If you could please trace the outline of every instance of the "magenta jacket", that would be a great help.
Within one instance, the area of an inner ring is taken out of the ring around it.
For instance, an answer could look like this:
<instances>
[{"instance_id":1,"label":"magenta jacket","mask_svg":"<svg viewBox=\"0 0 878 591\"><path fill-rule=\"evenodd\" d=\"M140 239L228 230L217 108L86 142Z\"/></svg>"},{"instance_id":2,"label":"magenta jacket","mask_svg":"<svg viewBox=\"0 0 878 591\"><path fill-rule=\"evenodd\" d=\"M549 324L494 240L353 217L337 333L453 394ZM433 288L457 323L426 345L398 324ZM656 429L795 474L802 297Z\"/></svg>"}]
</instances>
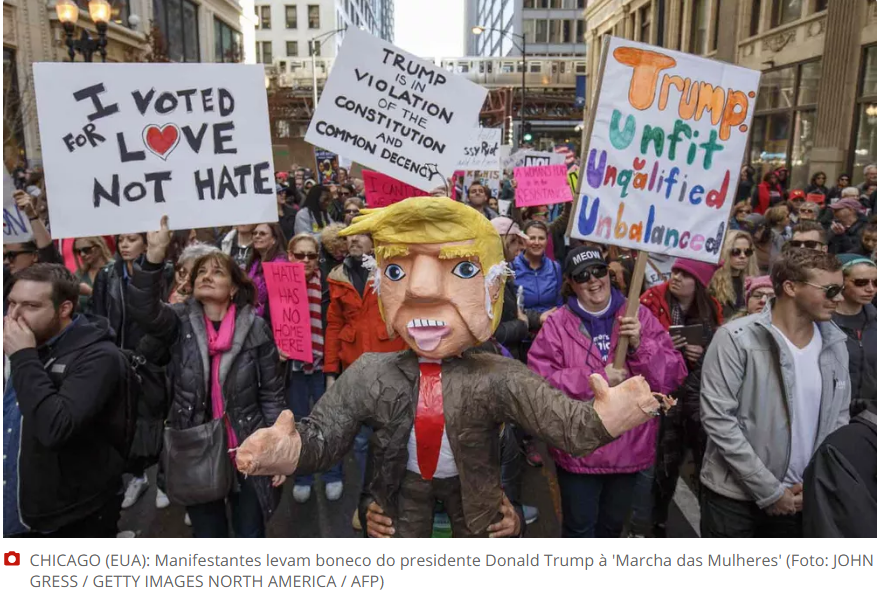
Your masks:
<instances>
[{"instance_id":1,"label":"magenta jacket","mask_svg":"<svg viewBox=\"0 0 878 591\"><path fill-rule=\"evenodd\" d=\"M599 351L585 332L581 319L565 305L549 317L538 334L528 354L528 366L574 400L589 400L594 398L587 379L591 374L598 373L606 379L604 367L612 362L618 340L619 320L624 315L625 305L620 306L614 325L608 362L603 362ZM625 433L616 440L585 457L574 457L558 449L549 448L556 465L571 473L600 474L634 473L651 467L654 462L659 421L655 419ZM685 361L679 351L675 350L667 332L650 311L645 306L639 306L638 315L641 325L641 343L635 353L628 355L626 365L630 375L642 375L648 382L654 392L668 394L675 390L687 376Z\"/></svg>"}]
</instances>

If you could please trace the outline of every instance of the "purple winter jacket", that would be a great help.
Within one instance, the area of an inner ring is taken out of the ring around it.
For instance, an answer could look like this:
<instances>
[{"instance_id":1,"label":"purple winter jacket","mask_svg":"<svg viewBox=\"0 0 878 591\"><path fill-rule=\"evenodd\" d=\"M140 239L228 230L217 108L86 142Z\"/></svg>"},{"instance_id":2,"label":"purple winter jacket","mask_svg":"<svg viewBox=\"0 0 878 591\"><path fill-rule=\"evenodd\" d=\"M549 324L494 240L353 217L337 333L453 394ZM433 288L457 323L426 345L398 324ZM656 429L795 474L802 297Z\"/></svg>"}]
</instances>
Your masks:
<instances>
[{"instance_id":1,"label":"purple winter jacket","mask_svg":"<svg viewBox=\"0 0 878 591\"><path fill-rule=\"evenodd\" d=\"M606 378L605 365L612 363L619 336L619 319L624 316L626 306L622 305L617 312L612 334L608 362L603 362L599 351L585 332L581 319L565 305L546 320L531 347L528 356L528 366L552 385L576 400L589 400L594 398L587 379L594 372ZM585 457L574 457L558 449L549 448L556 465L571 473L600 474L634 473L651 467L654 462L659 421L655 419L621 435L618 439ZM640 306L637 311L641 327L641 343L635 353L627 355L626 366L630 376L641 375L647 380L653 392L668 394L675 390L685 379L687 371L683 357L674 347L666 330L646 307Z\"/></svg>"}]
</instances>

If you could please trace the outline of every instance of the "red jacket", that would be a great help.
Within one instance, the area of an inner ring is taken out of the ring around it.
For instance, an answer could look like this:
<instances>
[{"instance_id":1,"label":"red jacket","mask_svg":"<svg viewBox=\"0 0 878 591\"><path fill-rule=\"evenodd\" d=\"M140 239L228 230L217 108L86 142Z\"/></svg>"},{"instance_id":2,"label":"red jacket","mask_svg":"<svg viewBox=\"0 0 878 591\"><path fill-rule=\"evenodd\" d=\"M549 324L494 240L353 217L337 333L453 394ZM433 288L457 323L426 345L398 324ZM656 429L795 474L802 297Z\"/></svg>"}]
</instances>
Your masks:
<instances>
[{"instance_id":1,"label":"red jacket","mask_svg":"<svg viewBox=\"0 0 878 591\"><path fill-rule=\"evenodd\" d=\"M667 331L672 324L672 317L670 307L667 299L667 295L669 283L665 282L648 289L641 297L641 304L650 310ZM721 326L723 322L722 308L718 301L714 298L710 297L711 301L716 308L717 316L717 326Z\"/></svg>"},{"instance_id":2,"label":"red jacket","mask_svg":"<svg viewBox=\"0 0 878 591\"><path fill-rule=\"evenodd\" d=\"M338 373L352 364L365 352L394 352L406 349L407 345L400 337L390 338L385 324L380 313L377 295L374 291L371 282L367 283L362 298L351 282L343 264L336 266L329 275L328 280L330 302L327 312L325 338L324 373Z\"/></svg>"},{"instance_id":3,"label":"red jacket","mask_svg":"<svg viewBox=\"0 0 878 591\"><path fill-rule=\"evenodd\" d=\"M764 215L769 208L783 201L784 197L783 190L779 185L771 185L763 181L758 185L756 194L751 202L753 208L753 212L759 214Z\"/></svg>"}]
</instances>

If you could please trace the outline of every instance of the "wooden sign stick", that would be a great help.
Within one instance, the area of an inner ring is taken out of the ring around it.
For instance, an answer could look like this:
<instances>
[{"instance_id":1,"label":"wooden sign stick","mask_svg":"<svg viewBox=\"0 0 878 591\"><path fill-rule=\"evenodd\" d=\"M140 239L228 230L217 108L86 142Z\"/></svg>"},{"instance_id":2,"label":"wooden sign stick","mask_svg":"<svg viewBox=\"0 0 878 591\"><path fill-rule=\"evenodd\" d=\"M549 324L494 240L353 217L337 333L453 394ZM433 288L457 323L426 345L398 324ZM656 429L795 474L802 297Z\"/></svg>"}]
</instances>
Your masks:
<instances>
[{"instance_id":1,"label":"wooden sign stick","mask_svg":"<svg viewBox=\"0 0 878 591\"><path fill-rule=\"evenodd\" d=\"M645 269L649 259L649 253L642 251L638 251L634 269L629 287L625 317L636 317L640 303L640 294L645 274ZM623 369L628 349L628 337L623 336L619 338L615 351L613 366L617 369Z\"/></svg>"}]
</instances>

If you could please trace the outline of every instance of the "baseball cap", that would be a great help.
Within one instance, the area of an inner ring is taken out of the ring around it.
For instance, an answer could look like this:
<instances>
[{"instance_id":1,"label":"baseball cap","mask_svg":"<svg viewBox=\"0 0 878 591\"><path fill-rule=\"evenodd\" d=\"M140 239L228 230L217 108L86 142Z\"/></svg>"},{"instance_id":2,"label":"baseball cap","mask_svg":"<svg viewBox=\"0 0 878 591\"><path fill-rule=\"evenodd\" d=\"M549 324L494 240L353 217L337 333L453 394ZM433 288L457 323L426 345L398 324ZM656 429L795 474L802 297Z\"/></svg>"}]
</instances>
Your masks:
<instances>
[{"instance_id":1,"label":"baseball cap","mask_svg":"<svg viewBox=\"0 0 878 591\"><path fill-rule=\"evenodd\" d=\"M804 190L797 189L790 192L789 197L790 200L805 200L806 196Z\"/></svg>"},{"instance_id":2,"label":"baseball cap","mask_svg":"<svg viewBox=\"0 0 878 591\"><path fill-rule=\"evenodd\" d=\"M836 202L829 205L829 209L838 210L848 208L858 213L863 213L864 209L862 205L859 200L851 197L847 198L844 198Z\"/></svg>"},{"instance_id":3,"label":"baseball cap","mask_svg":"<svg viewBox=\"0 0 878 591\"><path fill-rule=\"evenodd\" d=\"M580 246L570 251L565 259L564 270L566 276L574 276L588 268L596 266L602 266L606 267L607 263L604 259L600 250L590 246Z\"/></svg>"},{"instance_id":4,"label":"baseball cap","mask_svg":"<svg viewBox=\"0 0 878 591\"><path fill-rule=\"evenodd\" d=\"M508 217L499 216L491 220L491 223L502 238L511 235L516 235L527 240L527 235L522 232L518 224Z\"/></svg>"}]
</instances>

